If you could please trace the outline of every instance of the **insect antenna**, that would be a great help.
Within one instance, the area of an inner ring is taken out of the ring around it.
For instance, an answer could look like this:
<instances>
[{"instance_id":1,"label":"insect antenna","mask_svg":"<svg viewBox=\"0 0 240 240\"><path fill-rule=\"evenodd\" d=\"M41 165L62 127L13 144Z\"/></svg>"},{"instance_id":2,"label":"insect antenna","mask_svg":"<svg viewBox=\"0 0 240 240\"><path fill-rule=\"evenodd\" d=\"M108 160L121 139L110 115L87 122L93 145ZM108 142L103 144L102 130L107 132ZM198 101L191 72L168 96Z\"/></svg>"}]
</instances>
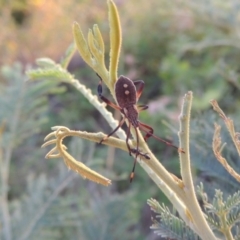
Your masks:
<instances>
[{"instance_id":1,"label":"insect antenna","mask_svg":"<svg viewBox=\"0 0 240 240\"><path fill-rule=\"evenodd\" d=\"M134 177L135 172L135 168L137 160L137 157L135 157L132 171L130 175L130 183L131 183Z\"/></svg>"},{"instance_id":2,"label":"insect antenna","mask_svg":"<svg viewBox=\"0 0 240 240\"><path fill-rule=\"evenodd\" d=\"M97 90L98 91L98 95L101 96L102 96L102 79L98 73L95 74L100 78L98 79L100 79Z\"/></svg>"}]
</instances>

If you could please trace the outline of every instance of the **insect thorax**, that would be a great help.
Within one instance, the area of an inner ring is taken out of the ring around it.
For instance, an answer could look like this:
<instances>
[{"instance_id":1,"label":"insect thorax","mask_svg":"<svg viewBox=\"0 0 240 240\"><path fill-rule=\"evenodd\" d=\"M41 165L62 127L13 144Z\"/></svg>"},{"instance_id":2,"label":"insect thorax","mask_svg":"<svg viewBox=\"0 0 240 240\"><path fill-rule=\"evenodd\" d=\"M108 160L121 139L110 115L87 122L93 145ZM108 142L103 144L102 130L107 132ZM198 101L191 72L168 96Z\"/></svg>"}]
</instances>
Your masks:
<instances>
[{"instance_id":1,"label":"insect thorax","mask_svg":"<svg viewBox=\"0 0 240 240\"><path fill-rule=\"evenodd\" d=\"M134 84L133 85L133 81L121 75L115 84L115 89L116 99L120 107L123 108L136 104L136 88Z\"/></svg>"}]
</instances>

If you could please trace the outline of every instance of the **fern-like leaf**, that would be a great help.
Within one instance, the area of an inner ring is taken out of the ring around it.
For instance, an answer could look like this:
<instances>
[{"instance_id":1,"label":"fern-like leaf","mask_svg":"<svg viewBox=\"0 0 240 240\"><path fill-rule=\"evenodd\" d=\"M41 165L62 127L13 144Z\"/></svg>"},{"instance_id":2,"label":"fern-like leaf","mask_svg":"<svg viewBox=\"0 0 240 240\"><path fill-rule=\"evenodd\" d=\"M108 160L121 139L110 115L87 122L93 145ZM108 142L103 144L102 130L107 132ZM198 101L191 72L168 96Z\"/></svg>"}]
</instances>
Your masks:
<instances>
[{"instance_id":1,"label":"fern-like leaf","mask_svg":"<svg viewBox=\"0 0 240 240\"><path fill-rule=\"evenodd\" d=\"M240 227L238 226L236 226L236 235L234 237L235 240L240 240Z\"/></svg>"},{"instance_id":2,"label":"fern-like leaf","mask_svg":"<svg viewBox=\"0 0 240 240\"><path fill-rule=\"evenodd\" d=\"M220 228L219 219L216 218L216 215L209 213L207 214L207 218L206 218L211 227L211 229L215 230L215 229L219 230Z\"/></svg>"},{"instance_id":3,"label":"fern-like leaf","mask_svg":"<svg viewBox=\"0 0 240 240\"><path fill-rule=\"evenodd\" d=\"M237 209L235 208L229 213L228 218L228 225L230 226L234 226L235 224L240 222L240 207L239 205Z\"/></svg>"},{"instance_id":4,"label":"fern-like leaf","mask_svg":"<svg viewBox=\"0 0 240 240\"><path fill-rule=\"evenodd\" d=\"M239 207L240 205L240 191L237 192L232 195L228 196L228 197L225 203L225 209L227 210L231 209L235 207Z\"/></svg>"},{"instance_id":5,"label":"fern-like leaf","mask_svg":"<svg viewBox=\"0 0 240 240\"><path fill-rule=\"evenodd\" d=\"M72 80L73 78L73 77L69 72L64 69L59 65L58 66L57 64L50 68L39 69L29 70L26 73L32 81L33 80L55 80L68 82Z\"/></svg>"},{"instance_id":6,"label":"fern-like leaf","mask_svg":"<svg viewBox=\"0 0 240 240\"><path fill-rule=\"evenodd\" d=\"M77 49L76 50L76 46L73 42L68 48L65 53L65 54L61 60L61 66L65 69L67 69L68 65Z\"/></svg>"},{"instance_id":7,"label":"fern-like leaf","mask_svg":"<svg viewBox=\"0 0 240 240\"><path fill-rule=\"evenodd\" d=\"M220 233L222 233L226 236L230 235L236 231L237 233L238 229L236 224L240 222L240 203L239 199L240 195L239 191L229 196L228 197L226 201L224 201L222 191L218 190L215 190L215 195L213 199L212 203L209 203L206 197L206 193L204 193L203 185L202 182L198 188L197 187L198 192L202 198L206 212L206 218L212 229L216 230Z\"/></svg>"},{"instance_id":8,"label":"fern-like leaf","mask_svg":"<svg viewBox=\"0 0 240 240\"><path fill-rule=\"evenodd\" d=\"M160 222L153 218L153 224L150 228L154 230L154 232L162 237L164 237L177 240L200 240L200 239L185 223L185 222L173 214L164 204L160 205L155 199L149 199L148 201L148 205L150 205L152 211L153 211L159 215L155 217L160 218Z\"/></svg>"}]
</instances>

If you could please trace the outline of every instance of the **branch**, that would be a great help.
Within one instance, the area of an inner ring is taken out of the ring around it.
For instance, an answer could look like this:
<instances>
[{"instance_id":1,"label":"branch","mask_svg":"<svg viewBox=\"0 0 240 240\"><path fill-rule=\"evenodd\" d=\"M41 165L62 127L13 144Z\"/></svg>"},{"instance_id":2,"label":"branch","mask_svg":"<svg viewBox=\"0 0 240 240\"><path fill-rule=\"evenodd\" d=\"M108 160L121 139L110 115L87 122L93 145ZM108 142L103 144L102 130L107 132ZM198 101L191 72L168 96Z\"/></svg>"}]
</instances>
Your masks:
<instances>
[{"instance_id":1,"label":"branch","mask_svg":"<svg viewBox=\"0 0 240 240\"><path fill-rule=\"evenodd\" d=\"M228 164L227 160L223 157L222 158L221 152L223 147L221 144L221 140L220 133L221 129L220 125L216 124L215 125L214 124L215 128L213 139L212 148L213 146L213 151L217 159L222 165L229 173L231 175L238 181L240 182L240 174L239 174ZM238 152L238 153L240 157L240 142L239 138L240 134L239 132L235 132L234 123L233 125L233 120L227 117L223 111L219 106L216 100L213 100L209 102L212 104L213 108L220 116L223 119L226 126L229 132L233 142Z\"/></svg>"},{"instance_id":2,"label":"branch","mask_svg":"<svg viewBox=\"0 0 240 240\"><path fill-rule=\"evenodd\" d=\"M190 130L189 131L190 123L190 118L192 102L192 92L188 92L185 96L183 100L182 110L180 116L180 130L179 134L180 148L185 149L185 154L180 153L180 160L181 174L183 181L184 186L183 191L184 189L184 196L180 195L181 199L187 207L188 211L191 215L192 221L193 226L189 225L193 230L197 232L199 236L200 236L204 239L216 239L211 229L208 224L200 207L196 196L193 182L193 178L191 172L191 164L189 144L189 140Z\"/></svg>"},{"instance_id":3,"label":"branch","mask_svg":"<svg viewBox=\"0 0 240 240\"><path fill-rule=\"evenodd\" d=\"M225 115L223 111L219 106L216 100L213 100L209 102L212 104L213 108L220 116L223 119L226 126L229 132L233 142L238 152L238 153L240 157L240 134L239 132L235 132L234 123L233 125L233 120L229 118Z\"/></svg>"},{"instance_id":4,"label":"branch","mask_svg":"<svg viewBox=\"0 0 240 240\"><path fill-rule=\"evenodd\" d=\"M57 130L53 132L46 136L44 140L49 140L43 144L42 147L48 146L48 145L52 144L56 144L56 145L46 156L46 158L56 158L61 157L63 158L65 163L68 167L68 168L73 170L81 175L82 177L101 184L107 186L111 184L111 181L98 173L89 168L85 165L74 158L66 151L67 147L62 143L64 138L68 137L69 136L80 136L84 138L85 137L86 139L94 141L94 140L100 142L101 138L95 134L89 134L85 132L81 132L71 131L68 128L64 127L54 127L52 128ZM54 136L57 139L52 139L50 140L48 139Z\"/></svg>"}]
</instances>

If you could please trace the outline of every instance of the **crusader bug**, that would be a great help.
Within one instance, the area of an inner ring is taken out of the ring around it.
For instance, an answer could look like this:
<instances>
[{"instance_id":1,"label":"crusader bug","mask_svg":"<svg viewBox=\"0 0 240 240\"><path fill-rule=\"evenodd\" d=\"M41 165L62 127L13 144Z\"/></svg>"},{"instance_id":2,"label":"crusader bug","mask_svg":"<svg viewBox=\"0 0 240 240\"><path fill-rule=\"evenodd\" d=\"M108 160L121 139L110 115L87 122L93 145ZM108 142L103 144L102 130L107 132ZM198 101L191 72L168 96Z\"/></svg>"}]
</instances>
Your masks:
<instances>
[{"instance_id":1,"label":"crusader bug","mask_svg":"<svg viewBox=\"0 0 240 240\"><path fill-rule=\"evenodd\" d=\"M133 81L128 78L124 76L120 76L116 82L114 88L116 98L118 106L102 95L102 81L101 77L97 74L100 79L98 87L98 94L101 100L113 108L120 111L123 116L117 127L100 141L100 144L116 132L124 123L127 118L129 123L127 131L126 144L129 151L129 155L135 154L134 164L132 170L130 177L130 183L133 180L137 157L141 156L148 160L151 158L145 153L141 153L139 150L139 137L137 129L139 129L145 132L144 140L147 141L149 137L153 137L169 146L176 148L180 152L184 153L184 151L176 146L168 142L163 139L158 137L153 134L154 131L152 127L139 121L138 117L140 112L147 109L149 107L146 105L136 105L143 91L144 87L144 81L140 80L136 81ZM135 130L136 136L136 148L131 148L129 144L130 130L132 126Z\"/></svg>"}]
</instances>

